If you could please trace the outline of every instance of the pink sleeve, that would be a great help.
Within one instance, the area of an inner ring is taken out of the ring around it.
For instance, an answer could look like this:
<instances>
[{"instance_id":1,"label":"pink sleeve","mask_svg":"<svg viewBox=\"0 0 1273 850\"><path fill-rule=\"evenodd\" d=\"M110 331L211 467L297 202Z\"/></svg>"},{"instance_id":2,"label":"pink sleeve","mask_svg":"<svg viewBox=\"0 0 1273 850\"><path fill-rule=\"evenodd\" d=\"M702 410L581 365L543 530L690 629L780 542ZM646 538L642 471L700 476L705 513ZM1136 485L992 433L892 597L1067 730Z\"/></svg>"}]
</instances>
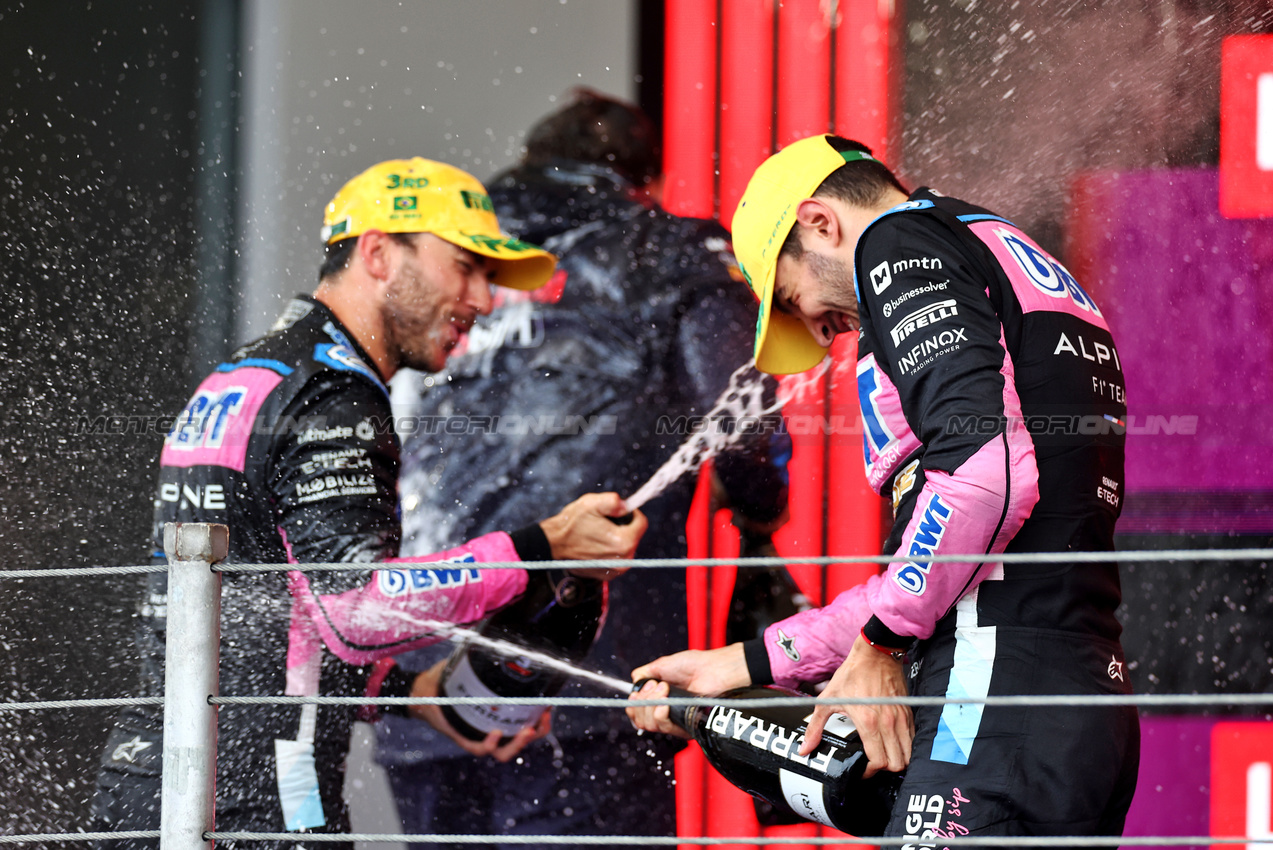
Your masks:
<instances>
[{"instance_id":1,"label":"pink sleeve","mask_svg":"<svg viewBox=\"0 0 1273 850\"><path fill-rule=\"evenodd\" d=\"M1037 469L1032 439L1023 427L1009 430L987 443L953 473L930 470L896 555L903 556L982 553L1001 554L1029 516L1039 498ZM894 560L882 581L868 592L868 603L873 614L894 634L924 639L932 635L938 622L998 565L992 561L927 563Z\"/></svg>"},{"instance_id":2,"label":"pink sleeve","mask_svg":"<svg viewBox=\"0 0 1273 850\"><path fill-rule=\"evenodd\" d=\"M414 558L387 559L390 563L438 565L430 568L375 570L365 585L337 594L316 594L304 572L288 572L289 586L293 596L333 653L348 663L360 665L446 638L452 625L473 622L518 597L525 589L528 574L522 569L479 569L472 565L484 562L512 562L520 560L510 536L502 531L482 536L446 552Z\"/></svg>"},{"instance_id":3,"label":"pink sleeve","mask_svg":"<svg viewBox=\"0 0 1273 850\"><path fill-rule=\"evenodd\" d=\"M882 581L882 576L873 576L868 582L848 589L840 594L826 606L805 611L774 624L765 630L764 640L774 684L792 689L802 683L816 683L829 678L845 659L860 630L872 615L867 599L868 589Z\"/></svg>"},{"instance_id":4,"label":"pink sleeve","mask_svg":"<svg viewBox=\"0 0 1273 850\"><path fill-rule=\"evenodd\" d=\"M804 612L770 626L765 632L765 644L775 684L788 687L826 679L842 663L864 625L874 616L896 635L930 638L939 620L966 594L984 580L997 564L990 561L934 564L901 560L892 562L885 573L844 592L824 608ZM930 470L896 555L1002 553L1030 514L1039 496L1033 443L1025 430L1010 430L987 443L952 474Z\"/></svg>"}]
</instances>

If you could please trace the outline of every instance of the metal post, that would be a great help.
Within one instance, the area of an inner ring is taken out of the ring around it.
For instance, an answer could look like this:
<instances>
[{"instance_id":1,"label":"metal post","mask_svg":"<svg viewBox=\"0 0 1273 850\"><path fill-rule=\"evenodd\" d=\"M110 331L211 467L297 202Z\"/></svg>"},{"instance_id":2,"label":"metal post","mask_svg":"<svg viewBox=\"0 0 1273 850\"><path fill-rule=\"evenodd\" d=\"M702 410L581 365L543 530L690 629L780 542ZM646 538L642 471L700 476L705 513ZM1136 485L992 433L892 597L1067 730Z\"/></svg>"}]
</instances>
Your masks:
<instances>
[{"instance_id":1,"label":"metal post","mask_svg":"<svg viewBox=\"0 0 1273 850\"><path fill-rule=\"evenodd\" d=\"M214 826L214 788L217 727L215 706L209 705L209 697L218 695L220 576L210 566L226 557L228 546L228 527L203 523L167 523L164 532L165 553L169 562L168 576L163 760L160 850L211 850L212 844L202 836Z\"/></svg>"}]
</instances>

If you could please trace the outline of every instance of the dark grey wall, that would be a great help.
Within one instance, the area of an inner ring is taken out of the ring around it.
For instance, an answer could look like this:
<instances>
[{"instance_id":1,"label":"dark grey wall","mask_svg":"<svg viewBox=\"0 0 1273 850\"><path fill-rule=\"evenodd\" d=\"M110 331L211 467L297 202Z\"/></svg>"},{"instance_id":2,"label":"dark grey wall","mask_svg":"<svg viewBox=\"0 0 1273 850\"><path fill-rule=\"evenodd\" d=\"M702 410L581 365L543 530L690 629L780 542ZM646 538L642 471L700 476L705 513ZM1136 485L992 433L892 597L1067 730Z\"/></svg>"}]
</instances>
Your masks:
<instances>
[{"instance_id":1,"label":"dark grey wall","mask_svg":"<svg viewBox=\"0 0 1273 850\"><path fill-rule=\"evenodd\" d=\"M401 3L396 0L246 0L244 7L244 130L242 152L239 339L247 340L268 329L290 296L315 287L321 247L318 239L322 209L344 182L379 160L417 156L446 161L484 179L518 160L525 131L537 119L558 106L574 86L587 86L630 99L636 97L636 0L464 0L432 0Z\"/></svg>"},{"instance_id":2,"label":"dark grey wall","mask_svg":"<svg viewBox=\"0 0 1273 850\"><path fill-rule=\"evenodd\" d=\"M188 325L194 245L192 237L198 30L191 0L129 3L126 15L111 3L9 3L0 8L0 219L6 253L0 286L0 569L141 563L147 553L153 466L162 433L80 434L76 425L102 416L143 417L177 410L188 384L184 339ZM125 695L136 688L128 634L135 579L128 578L0 580L0 701ZM93 768L111 711L80 710L0 713L0 832L62 831L83 825Z\"/></svg>"},{"instance_id":3,"label":"dark grey wall","mask_svg":"<svg viewBox=\"0 0 1273 850\"><path fill-rule=\"evenodd\" d=\"M1267 559L1122 565L1125 604L1121 615L1125 628L1124 642L1132 682L1138 692L1152 694L1244 694L1273 692L1273 571ZM1273 537L1254 537L1137 535L1121 537L1120 548L1145 550L1214 548L1221 549L1266 548L1273 547ZM1190 710L1166 709L1146 712L1164 714L1272 715L1273 705L1259 708Z\"/></svg>"}]
</instances>

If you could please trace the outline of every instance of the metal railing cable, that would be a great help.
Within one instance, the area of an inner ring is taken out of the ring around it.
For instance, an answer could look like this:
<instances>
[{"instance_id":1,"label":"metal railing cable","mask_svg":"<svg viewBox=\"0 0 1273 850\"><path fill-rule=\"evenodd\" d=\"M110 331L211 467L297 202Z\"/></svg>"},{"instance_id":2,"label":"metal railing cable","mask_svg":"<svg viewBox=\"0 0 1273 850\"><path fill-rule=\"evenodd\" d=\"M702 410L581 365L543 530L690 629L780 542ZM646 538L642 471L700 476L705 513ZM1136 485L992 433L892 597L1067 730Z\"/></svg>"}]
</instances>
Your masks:
<instances>
[{"instance_id":1,"label":"metal railing cable","mask_svg":"<svg viewBox=\"0 0 1273 850\"><path fill-rule=\"evenodd\" d=\"M139 831L98 832L54 833L11 835L0 835L0 844L16 844L58 841L63 842L85 842L90 841L143 839L156 839L160 837L160 830L141 830Z\"/></svg>"},{"instance_id":2,"label":"metal railing cable","mask_svg":"<svg viewBox=\"0 0 1273 850\"><path fill-rule=\"evenodd\" d=\"M587 845L704 846L737 845L782 846L805 845L820 846L863 844L885 847L919 846L1033 848L1098 848L1212 845L1241 845L1251 843L1252 839L1246 836L1080 837L1076 836L940 837L927 838L866 836L852 837L703 836L699 837L674 836L498 835L499 844L549 844L567 846ZM223 832L212 831L204 835L211 840L252 840L322 842L354 841L359 842L397 841L419 843L492 844L492 835L409 834L348 833L344 834Z\"/></svg>"},{"instance_id":3,"label":"metal railing cable","mask_svg":"<svg viewBox=\"0 0 1273 850\"><path fill-rule=\"evenodd\" d=\"M8 569L0 570L0 580L9 580L33 578L78 577L89 577L109 575L156 573L168 571L168 565L127 565L125 566L109 566L70 568L27 569Z\"/></svg>"},{"instance_id":4,"label":"metal railing cable","mask_svg":"<svg viewBox=\"0 0 1273 850\"><path fill-rule=\"evenodd\" d=\"M677 559L673 558L489 562L462 565L466 569L565 569L585 567L613 568L752 567L782 567L794 565L889 564L901 560L911 563L986 563L1019 564L1162 563L1182 561L1204 562L1273 560L1273 548L1244 549L1150 550L1117 550L1106 552L1068 552L1002 553L988 558L984 553L899 556L893 555L758 557ZM401 561L397 562L325 562L286 564L256 564L218 563L213 570L223 573L414 570L427 569L455 569L455 565L443 562ZM168 565L127 565L71 568L0 570L0 580L168 572Z\"/></svg>"},{"instance_id":5,"label":"metal railing cable","mask_svg":"<svg viewBox=\"0 0 1273 850\"><path fill-rule=\"evenodd\" d=\"M889 847L923 844L940 844L947 847L1065 848L1170 847L1255 844L1257 840L1249 836L1156 836L1116 837L1064 836L954 837L917 840L913 838L879 837L674 836L604 835L498 835L499 844L542 844L566 846L591 845L604 846L637 845L660 847L681 845L704 846L737 845L772 846L830 846L850 843ZM302 843L395 842L454 844L491 844L492 835L410 834L388 833L234 832L208 831L201 836L206 841L281 841ZM48 842L78 842L160 838L159 830L112 832L50 833L0 836L0 845Z\"/></svg>"},{"instance_id":6,"label":"metal railing cable","mask_svg":"<svg viewBox=\"0 0 1273 850\"><path fill-rule=\"evenodd\" d=\"M78 708L124 707L146 705L163 705L163 697L123 697L121 698L106 698L0 703L0 711L55 710Z\"/></svg>"},{"instance_id":7,"label":"metal railing cable","mask_svg":"<svg viewBox=\"0 0 1273 850\"><path fill-rule=\"evenodd\" d=\"M857 706L901 705L911 707L943 707L947 705L982 705L993 708L1020 707L1100 707L1104 706L1165 707L1244 707L1273 706L1273 694L1218 694L1214 695L1154 694L1135 695L1101 694L1097 695L1041 695L962 697L939 697L909 696L881 698L832 698L783 696L729 699L729 706L739 708L780 707L826 705ZM541 705L550 700L555 707L621 708L664 705L683 706L714 706L720 704L721 699L710 697L672 697L661 699L638 700L619 697L557 697L551 700L541 697L376 697L286 696L220 696L208 699L211 705L303 705L307 704L356 706L371 705L469 705L498 706Z\"/></svg>"},{"instance_id":8,"label":"metal railing cable","mask_svg":"<svg viewBox=\"0 0 1273 850\"><path fill-rule=\"evenodd\" d=\"M849 699L785 696L731 700L731 706L904 705L916 708L966 704L993 707L1059 707L1134 706L1138 708L1230 708L1273 707L1273 694L1191 694L1014 695L975 697L904 697L869 699ZM507 562L457 565L435 562L265 564L230 564L200 555L187 560L201 561L209 573L319 571L577 568L581 566L631 568L885 564L899 560L895 555L849 556ZM336 842L394 842L472 844L491 844L492 835L471 835L375 833L335 834L300 832L271 833L201 831L191 822L175 830L166 821L162 829L106 833L74 832L0 836L0 844L137 839L165 839L179 833L183 843L171 842L173 847L209 840ZM206 709L224 705L520 705L549 703L561 707L622 708L647 705L717 705L720 699L701 697L632 700L621 697L449 697L223 696L215 693L215 685L195 701ZM1082 564L1086 563L1165 564L1172 562L1273 561L1273 549L1229 549L1032 553L916 556L904 560L915 563ZM1260 836L1187 836L1109 837L1031 836L1000 838L951 836L920 839L920 843L956 847L1163 847L1260 843ZM826 846L850 841L844 837L706 836L500 836L499 844L581 845L789 845ZM0 703L0 713L165 704L164 697L121 697L115 698ZM0 579L30 579L172 572L175 564L0 571ZM882 847L897 847L916 843L914 838L865 837L850 840ZM211 820L199 814L186 819L211 824Z\"/></svg>"},{"instance_id":9,"label":"metal railing cable","mask_svg":"<svg viewBox=\"0 0 1273 850\"><path fill-rule=\"evenodd\" d=\"M895 555L721 558L680 559L670 558L648 559L605 559L586 561L566 560L464 564L464 568L497 569L567 569L585 566L599 568L621 568L740 567L774 567L796 565L878 564L885 565L900 561L911 563L964 563L1041 564L1144 563L1180 561L1208 562L1242 560L1273 560L1273 548L1248 549L1138 550L1087 552L1000 553L989 558L985 553L917 555L902 557ZM410 562L368 563L244 564L224 563L216 565L215 570L225 573L283 571L406 570L457 567L435 562Z\"/></svg>"}]
</instances>

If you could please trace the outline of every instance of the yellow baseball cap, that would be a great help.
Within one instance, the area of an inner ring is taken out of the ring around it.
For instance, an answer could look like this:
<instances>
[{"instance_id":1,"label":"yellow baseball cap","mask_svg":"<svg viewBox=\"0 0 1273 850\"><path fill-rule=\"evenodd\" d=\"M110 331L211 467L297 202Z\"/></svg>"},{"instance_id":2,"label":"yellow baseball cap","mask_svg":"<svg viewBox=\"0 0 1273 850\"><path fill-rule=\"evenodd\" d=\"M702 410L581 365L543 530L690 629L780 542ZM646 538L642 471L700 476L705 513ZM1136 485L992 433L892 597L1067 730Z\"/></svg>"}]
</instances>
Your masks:
<instances>
[{"instance_id":1,"label":"yellow baseball cap","mask_svg":"<svg viewBox=\"0 0 1273 850\"><path fill-rule=\"evenodd\" d=\"M325 209L321 237L326 246L374 229L389 233L431 233L462 248L495 260L495 284L528 291L540 287L553 275L557 257L539 247L511 237L502 232L486 189L474 176L447 164L417 157L407 160L391 160L374 165L345 184Z\"/></svg>"},{"instance_id":2,"label":"yellow baseball cap","mask_svg":"<svg viewBox=\"0 0 1273 850\"><path fill-rule=\"evenodd\" d=\"M746 281L760 304L754 347L755 366L762 372L773 374L793 374L815 367L829 353L817 341L798 317L772 310L778 255L795 222L798 204L812 195L829 175L848 162L875 159L870 154L857 150L841 151L832 146L827 135L823 134L796 141L764 161L752 176L732 220L733 247Z\"/></svg>"}]
</instances>

